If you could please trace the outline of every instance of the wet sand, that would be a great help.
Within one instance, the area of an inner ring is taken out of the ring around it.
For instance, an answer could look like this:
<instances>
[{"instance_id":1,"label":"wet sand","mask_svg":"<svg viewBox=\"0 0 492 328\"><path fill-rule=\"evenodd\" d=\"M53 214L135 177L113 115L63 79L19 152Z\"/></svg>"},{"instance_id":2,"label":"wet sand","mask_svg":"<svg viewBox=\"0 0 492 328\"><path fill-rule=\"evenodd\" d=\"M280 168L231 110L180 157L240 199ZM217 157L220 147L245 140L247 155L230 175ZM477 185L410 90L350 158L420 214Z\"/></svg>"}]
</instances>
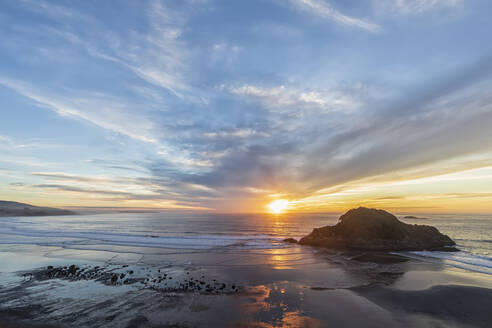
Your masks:
<instances>
[{"instance_id":1,"label":"wet sand","mask_svg":"<svg viewBox=\"0 0 492 328\"><path fill-rule=\"evenodd\" d=\"M489 310L492 306L492 282L491 276L450 267L437 260L409 259L396 255L353 253L341 253L315 248L292 245L285 249L231 253L203 251L186 254L169 250L148 250L142 254L115 252L78 251L49 247L28 246L18 247L15 252L4 252L13 248L4 245L0 251L0 327L266 327L490 327ZM189 287L190 280L212 286L209 290ZM57 268L64 268L67 274L52 275ZM96 266L98 274L92 274ZM222 283L228 287L221 290Z\"/></svg>"}]
</instances>

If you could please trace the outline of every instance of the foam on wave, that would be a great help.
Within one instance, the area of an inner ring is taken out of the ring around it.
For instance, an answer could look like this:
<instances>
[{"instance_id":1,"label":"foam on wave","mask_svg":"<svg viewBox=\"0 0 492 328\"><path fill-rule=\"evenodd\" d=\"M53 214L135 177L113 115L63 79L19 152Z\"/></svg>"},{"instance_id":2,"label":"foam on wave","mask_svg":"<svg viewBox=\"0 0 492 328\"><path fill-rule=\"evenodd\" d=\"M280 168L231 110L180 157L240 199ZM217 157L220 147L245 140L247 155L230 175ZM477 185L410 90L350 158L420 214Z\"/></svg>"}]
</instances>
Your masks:
<instances>
[{"instance_id":1,"label":"foam on wave","mask_svg":"<svg viewBox=\"0 0 492 328\"><path fill-rule=\"evenodd\" d=\"M222 234L214 235L209 234L205 235L170 236L140 235L122 233L106 232L68 231L52 231L28 229L22 229L11 227L0 228L0 234L28 237L44 238L42 245L60 245L59 239L64 239L68 238L88 240L114 245L167 248L194 249L209 249L219 247L236 247L250 249L278 248L283 246L278 238L274 238L270 236L262 234L252 235L226 235ZM65 240L63 244L70 244L70 241ZM19 239L19 243L26 243Z\"/></svg>"},{"instance_id":2,"label":"foam on wave","mask_svg":"<svg viewBox=\"0 0 492 328\"><path fill-rule=\"evenodd\" d=\"M492 258L486 256L482 256L470 253L465 251L453 252L446 252L424 251L408 252L407 254L411 254L424 257L444 260L446 264L466 270L484 273L492 275Z\"/></svg>"}]
</instances>

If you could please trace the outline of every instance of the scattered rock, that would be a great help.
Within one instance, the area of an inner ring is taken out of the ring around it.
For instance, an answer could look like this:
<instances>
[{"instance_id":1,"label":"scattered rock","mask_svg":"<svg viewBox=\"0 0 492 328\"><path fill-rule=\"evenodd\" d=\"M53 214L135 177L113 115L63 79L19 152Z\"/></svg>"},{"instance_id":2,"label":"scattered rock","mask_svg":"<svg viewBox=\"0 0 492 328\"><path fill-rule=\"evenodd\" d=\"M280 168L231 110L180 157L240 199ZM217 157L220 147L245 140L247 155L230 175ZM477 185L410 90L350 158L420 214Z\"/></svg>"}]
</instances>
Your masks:
<instances>
[{"instance_id":1,"label":"scattered rock","mask_svg":"<svg viewBox=\"0 0 492 328\"><path fill-rule=\"evenodd\" d=\"M291 243L295 243L294 244L298 242L296 239L292 238L287 238L282 241L284 242Z\"/></svg>"},{"instance_id":2,"label":"scattered rock","mask_svg":"<svg viewBox=\"0 0 492 328\"><path fill-rule=\"evenodd\" d=\"M202 279L197 279L185 275L176 277L175 282L164 282L168 274L164 273L155 278L151 273L141 277L132 270L127 270L128 275L119 271L127 266L120 267L116 266L100 267L89 267L80 268L74 265L66 267L57 267L49 266L45 269L39 270L33 273L23 273L24 280L28 282L34 279L41 281L52 279L62 279L71 281L86 280L92 280L100 282L106 285L114 286L131 285L138 283L138 288L148 288L165 293L182 293L193 292L209 294L223 294L236 293L240 291L240 287L232 284L230 288L226 288L226 284L213 279L213 282L202 275Z\"/></svg>"},{"instance_id":3,"label":"scattered rock","mask_svg":"<svg viewBox=\"0 0 492 328\"><path fill-rule=\"evenodd\" d=\"M68 273L73 275L74 274L76 273L77 268L76 266L72 264L68 269Z\"/></svg>"}]
</instances>

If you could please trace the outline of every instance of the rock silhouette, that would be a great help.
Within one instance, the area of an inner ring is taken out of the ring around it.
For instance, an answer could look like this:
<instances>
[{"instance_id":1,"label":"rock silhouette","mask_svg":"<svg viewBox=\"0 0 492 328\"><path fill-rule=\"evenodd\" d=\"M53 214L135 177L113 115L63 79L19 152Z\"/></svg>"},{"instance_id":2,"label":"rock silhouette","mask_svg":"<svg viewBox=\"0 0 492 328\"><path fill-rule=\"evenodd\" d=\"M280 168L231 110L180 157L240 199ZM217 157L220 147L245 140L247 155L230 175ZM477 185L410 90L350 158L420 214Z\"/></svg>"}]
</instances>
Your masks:
<instances>
[{"instance_id":1,"label":"rock silhouette","mask_svg":"<svg viewBox=\"0 0 492 328\"><path fill-rule=\"evenodd\" d=\"M393 215L383 210L373 209L362 207L350 210L340 217L338 223L334 226L327 226L320 228L315 228L313 232L299 240L299 244L335 248L361 250L388 251L407 251L430 250L449 251L456 250L454 241L446 235L440 233L435 227L424 225L417 225L407 224L400 221Z\"/></svg>"}]
</instances>

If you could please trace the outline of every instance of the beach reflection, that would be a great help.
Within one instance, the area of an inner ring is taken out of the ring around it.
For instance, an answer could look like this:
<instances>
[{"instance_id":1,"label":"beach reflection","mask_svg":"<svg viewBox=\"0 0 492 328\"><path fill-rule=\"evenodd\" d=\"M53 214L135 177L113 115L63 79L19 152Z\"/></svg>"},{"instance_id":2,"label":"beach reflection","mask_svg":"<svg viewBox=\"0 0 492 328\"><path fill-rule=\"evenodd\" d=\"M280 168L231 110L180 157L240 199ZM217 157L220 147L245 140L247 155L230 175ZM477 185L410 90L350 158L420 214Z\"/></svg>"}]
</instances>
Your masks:
<instances>
[{"instance_id":1,"label":"beach reflection","mask_svg":"<svg viewBox=\"0 0 492 328\"><path fill-rule=\"evenodd\" d=\"M269 286L265 285L260 285L248 288L249 301L241 306L241 312L247 315L255 321L241 326L246 327L322 327L322 322L306 315L302 310L303 300L303 290L291 285L287 282L282 283L276 283Z\"/></svg>"},{"instance_id":2,"label":"beach reflection","mask_svg":"<svg viewBox=\"0 0 492 328\"><path fill-rule=\"evenodd\" d=\"M266 253L270 254L270 258L269 263L275 269L293 269L292 262L290 261L295 260L295 254L292 254L291 250L287 249L271 249Z\"/></svg>"}]
</instances>

